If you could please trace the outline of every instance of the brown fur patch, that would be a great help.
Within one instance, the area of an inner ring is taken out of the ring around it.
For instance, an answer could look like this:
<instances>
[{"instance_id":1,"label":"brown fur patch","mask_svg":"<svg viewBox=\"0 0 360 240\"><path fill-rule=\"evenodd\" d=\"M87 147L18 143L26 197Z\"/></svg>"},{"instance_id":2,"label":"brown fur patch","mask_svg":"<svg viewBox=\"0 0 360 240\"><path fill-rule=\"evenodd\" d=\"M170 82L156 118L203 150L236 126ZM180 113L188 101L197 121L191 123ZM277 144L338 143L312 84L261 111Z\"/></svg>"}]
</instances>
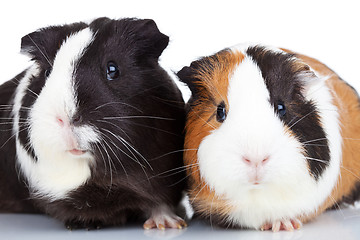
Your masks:
<instances>
[{"instance_id":1,"label":"brown fur patch","mask_svg":"<svg viewBox=\"0 0 360 240\"><path fill-rule=\"evenodd\" d=\"M203 89L191 105L186 126L185 149L198 149L202 140L221 125L216 119L217 106L223 101L228 111L228 101L227 96L229 81L235 69L241 62L244 58L243 54L239 52L222 51L207 59L207 65L201 66L197 72L192 77L198 79L201 86L200 89ZM195 209L202 214L209 215L211 210L215 214L226 215L230 210L225 201L220 199L206 184L200 175L197 156L197 151L190 150L184 152L184 157L185 165L188 166L187 173L189 175L190 191L189 190L190 201L193 202Z\"/></svg>"},{"instance_id":2,"label":"brown fur patch","mask_svg":"<svg viewBox=\"0 0 360 240\"><path fill-rule=\"evenodd\" d=\"M305 217L301 220L307 221L326 210L342 201L344 197L351 195L351 192L355 189L356 185L360 180L360 108L358 95L348 84L340 79L338 75L326 66L317 60L300 54L295 54L319 74L330 77L325 84L330 88L333 99L333 103L338 109L341 128L341 135L343 140L342 151L342 160L340 173L337 184L331 194L313 215ZM290 51L285 49L285 51L290 52Z\"/></svg>"}]
</instances>

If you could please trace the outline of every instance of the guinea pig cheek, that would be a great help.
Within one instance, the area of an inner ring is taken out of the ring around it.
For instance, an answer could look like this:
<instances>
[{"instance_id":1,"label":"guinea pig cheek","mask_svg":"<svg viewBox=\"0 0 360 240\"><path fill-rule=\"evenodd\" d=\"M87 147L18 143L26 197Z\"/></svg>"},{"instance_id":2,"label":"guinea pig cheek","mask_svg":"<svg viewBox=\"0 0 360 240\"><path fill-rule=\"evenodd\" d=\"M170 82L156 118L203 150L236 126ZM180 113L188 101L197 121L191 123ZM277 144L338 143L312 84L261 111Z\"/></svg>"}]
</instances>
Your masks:
<instances>
[{"instance_id":1,"label":"guinea pig cheek","mask_svg":"<svg viewBox=\"0 0 360 240\"><path fill-rule=\"evenodd\" d=\"M236 154L234 154L235 149L233 144L229 144L223 132L218 129L214 131L209 135L203 139L199 146L198 155L198 159L200 171L200 175L210 188L210 189L215 190L216 195L227 195L232 189L236 189L240 191L243 190L242 183L246 182L246 177L244 173L244 169L242 169L240 164L234 164L237 160Z\"/></svg>"}]
</instances>

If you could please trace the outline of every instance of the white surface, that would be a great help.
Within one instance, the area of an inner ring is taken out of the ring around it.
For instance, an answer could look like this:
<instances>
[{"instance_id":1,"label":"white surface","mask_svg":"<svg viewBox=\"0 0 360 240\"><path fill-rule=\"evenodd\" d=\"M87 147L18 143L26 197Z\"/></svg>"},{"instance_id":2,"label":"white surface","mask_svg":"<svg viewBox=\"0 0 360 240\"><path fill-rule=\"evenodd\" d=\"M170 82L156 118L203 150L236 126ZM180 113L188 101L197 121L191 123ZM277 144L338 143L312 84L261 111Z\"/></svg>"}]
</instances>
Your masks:
<instances>
[{"instance_id":1,"label":"white surface","mask_svg":"<svg viewBox=\"0 0 360 240\"><path fill-rule=\"evenodd\" d=\"M216 228L197 220L190 222L188 228L182 230L172 229L163 231L154 229L152 230L143 230L141 224L121 227L89 231L85 230L80 230L70 231L65 228L62 223L46 216L38 215L30 215L0 214L0 239L7 239L35 240L49 239L53 240L62 239L88 239L86 240L99 239L107 240L114 239L132 239L136 240L147 239L173 239L220 240L236 239L257 240L267 239L274 240L298 240L302 239L309 240L329 240L333 239L342 240L358 240L360 237L360 209L344 209L340 211L330 211L320 216L314 221L303 226L302 229L291 232L285 232L283 231L276 233L269 231L264 232L251 230L245 230L223 229Z\"/></svg>"}]
</instances>

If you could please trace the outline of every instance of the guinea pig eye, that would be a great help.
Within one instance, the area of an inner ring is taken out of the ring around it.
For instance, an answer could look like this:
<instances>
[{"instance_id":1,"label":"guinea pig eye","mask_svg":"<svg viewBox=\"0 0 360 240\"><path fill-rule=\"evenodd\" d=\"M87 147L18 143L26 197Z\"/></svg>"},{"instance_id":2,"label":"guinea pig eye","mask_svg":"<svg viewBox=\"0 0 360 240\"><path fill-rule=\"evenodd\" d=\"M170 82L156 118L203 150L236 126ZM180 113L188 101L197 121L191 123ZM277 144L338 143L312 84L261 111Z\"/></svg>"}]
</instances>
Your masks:
<instances>
[{"instance_id":1,"label":"guinea pig eye","mask_svg":"<svg viewBox=\"0 0 360 240\"><path fill-rule=\"evenodd\" d=\"M110 81L114 80L119 77L120 73L118 66L113 62L111 61L107 63L107 79Z\"/></svg>"},{"instance_id":2,"label":"guinea pig eye","mask_svg":"<svg viewBox=\"0 0 360 240\"><path fill-rule=\"evenodd\" d=\"M52 69L50 68L48 69L46 69L44 73L44 74L46 78L49 77L50 74Z\"/></svg>"},{"instance_id":3,"label":"guinea pig eye","mask_svg":"<svg viewBox=\"0 0 360 240\"><path fill-rule=\"evenodd\" d=\"M217 121L222 123L226 118L226 110L224 102L222 102L219 106L218 104L216 116Z\"/></svg>"},{"instance_id":4,"label":"guinea pig eye","mask_svg":"<svg viewBox=\"0 0 360 240\"><path fill-rule=\"evenodd\" d=\"M281 116L285 116L286 112L286 108L284 104L280 103L278 103L277 108L278 112L280 115Z\"/></svg>"}]
</instances>

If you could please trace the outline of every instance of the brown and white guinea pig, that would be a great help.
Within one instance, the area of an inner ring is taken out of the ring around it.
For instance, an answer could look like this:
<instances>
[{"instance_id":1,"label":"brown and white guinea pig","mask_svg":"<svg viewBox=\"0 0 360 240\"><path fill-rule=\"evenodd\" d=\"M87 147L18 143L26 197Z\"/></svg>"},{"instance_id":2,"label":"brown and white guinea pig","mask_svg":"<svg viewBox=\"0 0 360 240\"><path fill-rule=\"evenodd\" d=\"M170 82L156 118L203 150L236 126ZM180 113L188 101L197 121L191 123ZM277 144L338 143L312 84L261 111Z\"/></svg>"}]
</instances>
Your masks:
<instances>
[{"instance_id":1,"label":"brown and white guinea pig","mask_svg":"<svg viewBox=\"0 0 360 240\"><path fill-rule=\"evenodd\" d=\"M186 128L184 160L189 173L189 195L196 214L206 218L221 226L241 227L275 231L296 229L325 210L344 202L351 203L359 197L360 149L360 118L359 98L356 91L325 65L314 59L282 49L246 44L233 47L193 62L190 67L184 67L178 74L179 78L190 87L193 95L189 101Z\"/></svg>"},{"instance_id":2,"label":"brown and white guinea pig","mask_svg":"<svg viewBox=\"0 0 360 240\"><path fill-rule=\"evenodd\" d=\"M160 32L153 20L122 19L118 20L99 18L88 24L82 23L44 28L22 37L21 51L31 57L34 65L0 87L0 126L1 130L0 155L0 212L44 212L65 222L67 228L97 228L101 226L124 224L129 219L147 218L144 228L182 228L186 223L174 213L175 206L181 201L185 173L163 174L182 166L183 132L185 121L185 109L181 93L167 73L158 65L158 59L168 43L168 37Z\"/></svg>"}]
</instances>

